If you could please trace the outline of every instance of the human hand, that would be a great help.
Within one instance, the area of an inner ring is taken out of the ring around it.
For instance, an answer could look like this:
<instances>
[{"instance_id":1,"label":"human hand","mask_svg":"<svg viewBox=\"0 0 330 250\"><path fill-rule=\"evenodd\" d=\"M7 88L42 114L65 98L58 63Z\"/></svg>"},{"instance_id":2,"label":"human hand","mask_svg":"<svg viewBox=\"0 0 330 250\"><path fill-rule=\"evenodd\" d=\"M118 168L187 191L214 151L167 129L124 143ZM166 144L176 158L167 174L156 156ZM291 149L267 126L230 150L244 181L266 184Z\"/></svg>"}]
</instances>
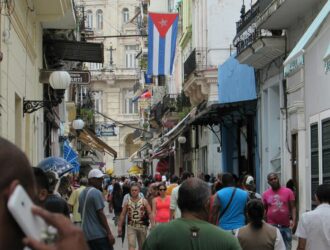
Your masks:
<instances>
[{"instance_id":1,"label":"human hand","mask_svg":"<svg viewBox=\"0 0 330 250\"><path fill-rule=\"evenodd\" d=\"M49 212L39 207L32 207L32 213L44 219L46 223L56 228L58 232L58 236L56 240L52 245L48 245L44 243L34 239L30 237L23 238L23 243L27 246L35 250L87 250L89 249L83 234L82 230L77 227L73 225L69 219L63 215Z\"/></svg>"},{"instance_id":2,"label":"human hand","mask_svg":"<svg viewBox=\"0 0 330 250\"><path fill-rule=\"evenodd\" d=\"M121 236L122 234L122 226L118 226L118 236Z\"/></svg>"},{"instance_id":3,"label":"human hand","mask_svg":"<svg viewBox=\"0 0 330 250\"><path fill-rule=\"evenodd\" d=\"M114 245L115 243L115 239L113 235L111 234L113 233L108 233L107 238L108 236L108 240L110 244L110 245Z\"/></svg>"}]
</instances>

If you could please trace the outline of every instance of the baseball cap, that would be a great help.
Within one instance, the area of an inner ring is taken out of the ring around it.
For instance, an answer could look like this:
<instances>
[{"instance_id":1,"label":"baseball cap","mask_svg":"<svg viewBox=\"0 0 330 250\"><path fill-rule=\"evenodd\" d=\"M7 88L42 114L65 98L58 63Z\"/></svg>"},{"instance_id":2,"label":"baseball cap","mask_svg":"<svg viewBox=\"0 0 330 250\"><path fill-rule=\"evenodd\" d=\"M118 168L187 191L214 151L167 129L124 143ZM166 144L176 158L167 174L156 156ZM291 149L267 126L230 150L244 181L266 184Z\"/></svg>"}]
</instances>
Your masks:
<instances>
[{"instance_id":1,"label":"baseball cap","mask_svg":"<svg viewBox=\"0 0 330 250\"><path fill-rule=\"evenodd\" d=\"M248 176L246 179L245 183L246 185L250 185L254 184L254 178L252 176Z\"/></svg>"},{"instance_id":2,"label":"baseball cap","mask_svg":"<svg viewBox=\"0 0 330 250\"><path fill-rule=\"evenodd\" d=\"M101 170L97 169L92 169L88 174L88 179L95 178L100 178L104 177L104 174Z\"/></svg>"}]
</instances>

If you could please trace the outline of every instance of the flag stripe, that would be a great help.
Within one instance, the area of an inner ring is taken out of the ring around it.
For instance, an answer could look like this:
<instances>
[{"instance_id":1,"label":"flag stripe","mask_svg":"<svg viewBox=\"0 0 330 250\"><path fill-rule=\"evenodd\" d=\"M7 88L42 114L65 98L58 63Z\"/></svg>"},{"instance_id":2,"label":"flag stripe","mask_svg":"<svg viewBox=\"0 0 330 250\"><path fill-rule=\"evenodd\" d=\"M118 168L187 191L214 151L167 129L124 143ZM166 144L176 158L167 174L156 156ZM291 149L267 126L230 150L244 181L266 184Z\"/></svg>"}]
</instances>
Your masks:
<instances>
[{"instance_id":1,"label":"flag stripe","mask_svg":"<svg viewBox=\"0 0 330 250\"><path fill-rule=\"evenodd\" d=\"M160 37L159 40L159 56L158 61L159 59L158 71L158 75L164 75L165 72L164 71L165 56L166 52L166 46L165 48L167 37Z\"/></svg>"},{"instance_id":2,"label":"flag stripe","mask_svg":"<svg viewBox=\"0 0 330 250\"><path fill-rule=\"evenodd\" d=\"M172 28L171 32L172 30L171 45L172 43L171 54L170 69L169 74L172 74L173 70L173 66L175 55L176 47L176 43L177 35L176 37L178 25L178 17L177 17L173 24Z\"/></svg>"},{"instance_id":3,"label":"flag stripe","mask_svg":"<svg viewBox=\"0 0 330 250\"><path fill-rule=\"evenodd\" d=\"M154 75L158 75L159 73L159 63L158 59L159 55L159 33L156 27L156 26L153 25L153 61L152 59L153 67L153 71Z\"/></svg>"},{"instance_id":4,"label":"flag stripe","mask_svg":"<svg viewBox=\"0 0 330 250\"><path fill-rule=\"evenodd\" d=\"M166 75L170 75L170 63L172 48L171 50L172 34L172 26L171 26L168 31L167 35L166 36L166 43L165 50L166 52L164 60L164 74Z\"/></svg>"},{"instance_id":5,"label":"flag stripe","mask_svg":"<svg viewBox=\"0 0 330 250\"><path fill-rule=\"evenodd\" d=\"M149 35L148 44L148 74L151 75L153 74L153 53L155 53L153 49L153 39L149 39L152 38L153 38L153 32L154 26L151 18L149 15L148 20L148 31Z\"/></svg>"}]
</instances>

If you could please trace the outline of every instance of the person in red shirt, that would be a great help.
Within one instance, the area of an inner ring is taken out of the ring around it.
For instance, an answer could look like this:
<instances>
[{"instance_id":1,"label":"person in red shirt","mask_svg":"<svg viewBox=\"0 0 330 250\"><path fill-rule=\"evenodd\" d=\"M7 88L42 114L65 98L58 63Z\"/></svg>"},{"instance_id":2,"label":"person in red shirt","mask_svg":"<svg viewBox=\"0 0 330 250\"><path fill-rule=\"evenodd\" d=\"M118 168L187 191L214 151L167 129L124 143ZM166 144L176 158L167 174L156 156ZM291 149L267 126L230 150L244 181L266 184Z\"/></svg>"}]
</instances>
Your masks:
<instances>
[{"instance_id":1,"label":"person in red shirt","mask_svg":"<svg viewBox=\"0 0 330 250\"><path fill-rule=\"evenodd\" d=\"M166 223L170 221L170 196L166 195L166 187L165 183L160 183L158 186L159 196L155 197L152 201L152 205L153 217L156 225L157 224L162 223Z\"/></svg>"},{"instance_id":2,"label":"person in red shirt","mask_svg":"<svg viewBox=\"0 0 330 250\"><path fill-rule=\"evenodd\" d=\"M282 235L287 250L291 250L292 238L292 229L296 227L296 213L295 198L293 192L289 189L285 187L281 187L277 173L271 173L267 175L268 183L271 187L263 193L262 198L266 211L266 218L268 223L271 224L279 229Z\"/></svg>"}]
</instances>

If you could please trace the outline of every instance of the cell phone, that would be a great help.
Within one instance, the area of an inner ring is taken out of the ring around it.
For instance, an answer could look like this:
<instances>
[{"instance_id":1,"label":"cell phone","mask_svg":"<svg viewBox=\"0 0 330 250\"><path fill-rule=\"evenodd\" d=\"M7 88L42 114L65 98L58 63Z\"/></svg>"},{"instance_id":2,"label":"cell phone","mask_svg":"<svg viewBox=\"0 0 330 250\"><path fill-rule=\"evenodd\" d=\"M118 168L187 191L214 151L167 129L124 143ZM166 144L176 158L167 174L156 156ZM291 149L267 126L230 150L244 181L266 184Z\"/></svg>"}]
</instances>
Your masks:
<instances>
[{"instance_id":1,"label":"cell phone","mask_svg":"<svg viewBox=\"0 0 330 250\"><path fill-rule=\"evenodd\" d=\"M48 226L44 220L40 217L32 213L32 208L34 204L33 203L29 196L21 185L17 185L14 191L10 197L7 204L8 209L26 236L28 236L40 241L44 238L47 231Z\"/></svg>"}]
</instances>

